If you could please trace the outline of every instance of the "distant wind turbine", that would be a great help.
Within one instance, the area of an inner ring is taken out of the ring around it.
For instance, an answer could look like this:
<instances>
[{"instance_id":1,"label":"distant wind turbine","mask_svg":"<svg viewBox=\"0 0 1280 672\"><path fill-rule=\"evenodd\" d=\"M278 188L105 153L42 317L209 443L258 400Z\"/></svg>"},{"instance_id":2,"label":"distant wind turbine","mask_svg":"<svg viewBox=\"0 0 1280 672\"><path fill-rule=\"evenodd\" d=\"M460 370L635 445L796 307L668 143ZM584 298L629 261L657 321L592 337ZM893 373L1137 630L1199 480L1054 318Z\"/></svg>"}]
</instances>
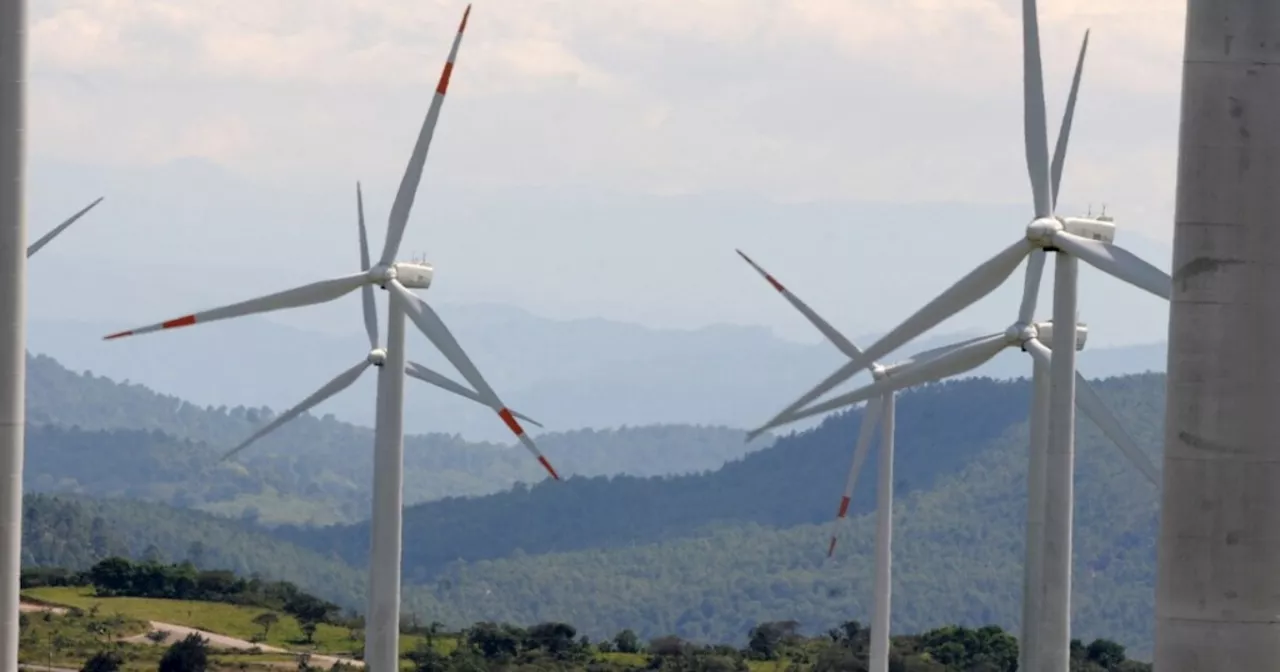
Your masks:
<instances>
[{"instance_id":1,"label":"distant wind turbine","mask_svg":"<svg viewBox=\"0 0 1280 672\"><path fill-rule=\"evenodd\" d=\"M510 410L482 376L434 310L409 289L428 289L435 272L430 264L396 260L471 8L468 4L392 206L381 257L371 267L365 235L361 235L361 268L358 272L107 336L111 339L266 312L330 302L358 289L364 293L364 315L372 349L364 360L344 373L234 449L238 450L312 406L350 385L368 366L378 367L378 381L373 478L373 507L365 652L367 668L373 672L396 672L398 665L402 532L403 451L403 397L405 372L489 406L555 480L560 478ZM406 317L429 339L470 385L472 390L406 360L405 345ZM372 287L376 285L390 293L386 349L378 348ZM363 223L363 203L358 191L358 210Z\"/></svg>"}]
</instances>

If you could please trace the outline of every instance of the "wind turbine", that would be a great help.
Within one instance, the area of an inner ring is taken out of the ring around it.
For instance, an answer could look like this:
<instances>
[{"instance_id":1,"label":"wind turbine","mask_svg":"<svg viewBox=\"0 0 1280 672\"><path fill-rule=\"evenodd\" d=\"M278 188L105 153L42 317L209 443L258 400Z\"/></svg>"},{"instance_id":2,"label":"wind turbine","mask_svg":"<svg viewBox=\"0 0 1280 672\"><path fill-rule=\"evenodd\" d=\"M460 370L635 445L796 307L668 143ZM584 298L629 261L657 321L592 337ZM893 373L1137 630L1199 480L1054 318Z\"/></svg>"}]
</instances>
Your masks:
<instances>
[{"instance_id":1,"label":"wind turbine","mask_svg":"<svg viewBox=\"0 0 1280 672\"><path fill-rule=\"evenodd\" d=\"M372 284L361 287L364 324L371 349L362 360L354 366L344 371L293 407L282 413L225 454L222 459L227 460L273 431L349 387L371 366L382 368L387 360L387 350L379 345L377 314ZM483 396L440 373L414 362L406 362L405 373L412 377L481 404L487 404ZM370 268L369 252L360 185L357 182L357 206L361 264L364 269ZM512 411L511 415L541 428L540 423L518 412Z\"/></svg>"},{"instance_id":2,"label":"wind turbine","mask_svg":"<svg viewBox=\"0 0 1280 672\"><path fill-rule=\"evenodd\" d=\"M102 201L104 197L100 197L67 219L33 243L28 246L25 255L29 258L49 243L63 231L75 222Z\"/></svg>"},{"instance_id":3,"label":"wind turbine","mask_svg":"<svg viewBox=\"0 0 1280 672\"><path fill-rule=\"evenodd\" d=\"M918 370L928 362L960 348L988 341L1005 334L993 334L922 352L903 362L887 366L874 362L869 368L876 384L862 389L857 402L866 401L856 446L837 514L837 526L846 517L855 485L879 423L881 428L879 470L877 479L876 528L870 662L871 672L886 672L888 668L890 611L891 596L893 473L896 392L909 386L938 379L919 380ZM1082 395L1077 400L1085 412L1149 481L1159 487L1158 473L1152 461L1141 450L1088 384L1081 379ZM852 358L860 352L854 344L755 262L739 250L739 254L821 332L841 352ZM1028 556L1024 580L1034 586L1043 517L1043 502L1028 500ZM1035 333L1023 347L1032 355L1035 363L1033 382L1041 382L1049 360L1049 352L1040 339L1052 341L1052 323L1035 323ZM1032 458L1035 463L1028 469L1029 493L1035 493L1043 480L1043 451L1034 450L1045 445L1035 437L1043 426L1033 416ZM1024 615L1023 648L1033 637L1029 623L1035 623L1037 611ZM1083 348L1088 330L1078 326L1076 348ZM833 531L828 548L828 557L834 553L838 534ZM796 419L812 414L805 412Z\"/></svg>"},{"instance_id":4,"label":"wind turbine","mask_svg":"<svg viewBox=\"0 0 1280 672\"><path fill-rule=\"evenodd\" d=\"M1038 339L1033 319L1047 250L1056 252L1053 322L1060 325L1076 323L1077 258L1108 274L1167 300L1172 289L1169 275L1114 244L1115 225L1109 220L1057 216L1054 211L1068 136L1061 134L1052 165L1048 160L1047 135L1035 0L1022 0L1024 55L1024 142L1034 204L1033 217L1023 237L977 267L784 410L763 427L748 435L749 439L770 428L852 403L850 394L804 409L812 402L868 366L994 291L1028 258L1018 321L1002 335L973 342L920 364L907 385L960 373L982 364L1010 344L1022 345ZM1051 347L1059 355L1053 358L1048 375L1046 436L1045 517L1043 577L1035 591L1044 606L1037 656L1030 666L1050 672L1066 672L1069 666L1072 508L1073 497L1075 374L1075 329L1057 329ZM890 386L882 380L873 394L882 394ZM1073 107L1070 103L1063 127L1069 126ZM1040 350L1031 345L1033 357Z\"/></svg>"},{"instance_id":5,"label":"wind turbine","mask_svg":"<svg viewBox=\"0 0 1280 672\"><path fill-rule=\"evenodd\" d=\"M382 255L371 267L363 249L361 271L110 335L111 339L243 316L329 302L360 288L368 296L376 285L389 292L387 342L379 368L373 477L373 506L365 653L366 667L373 672L394 672L397 668L402 528L403 444L403 392L406 367L419 371L407 362L405 352L406 317L444 354L472 388L471 392L497 413L525 447L530 450L555 480L558 476L511 411L488 384L434 310L409 290L430 287L434 271L430 264L396 260L471 8L468 4L392 206ZM351 383L371 362L368 358L321 389L323 393L332 385L333 393ZM364 300L366 325L375 319L371 300Z\"/></svg>"}]
</instances>

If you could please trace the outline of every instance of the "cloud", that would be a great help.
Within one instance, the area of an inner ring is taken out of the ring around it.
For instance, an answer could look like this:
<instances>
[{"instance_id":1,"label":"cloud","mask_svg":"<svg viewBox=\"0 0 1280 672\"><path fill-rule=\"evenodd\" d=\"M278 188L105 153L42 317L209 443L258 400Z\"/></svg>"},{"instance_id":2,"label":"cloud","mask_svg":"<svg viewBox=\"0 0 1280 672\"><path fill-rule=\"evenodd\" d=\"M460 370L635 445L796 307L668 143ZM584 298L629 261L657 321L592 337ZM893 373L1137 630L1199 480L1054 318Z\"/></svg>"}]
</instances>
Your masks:
<instances>
[{"instance_id":1,"label":"cloud","mask_svg":"<svg viewBox=\"0 0 1280 672\"><path fill-rule=\"evenodd\" d=\"M489 0L475 5L432 160L444 179L475 185L587 184L663 192L742 188L786 199L825 198L1016 200L1027 198L1020 143L1020 3L1015 0L503 0ZM43 0L32 16L34 152L63 159L108 163L158 162L190 154L214 159L238 170L261 175L309 175L342 171L392 181L428 101L464 4L448 0ZM1172 193L1172 161L1184 7L1159 0L1041 0L1040 12L1050 110L1058 110L1084 29L1094 30L1066 183L1086 199L1125 202L1159 220Z\"/></svg>"}]
</instances>

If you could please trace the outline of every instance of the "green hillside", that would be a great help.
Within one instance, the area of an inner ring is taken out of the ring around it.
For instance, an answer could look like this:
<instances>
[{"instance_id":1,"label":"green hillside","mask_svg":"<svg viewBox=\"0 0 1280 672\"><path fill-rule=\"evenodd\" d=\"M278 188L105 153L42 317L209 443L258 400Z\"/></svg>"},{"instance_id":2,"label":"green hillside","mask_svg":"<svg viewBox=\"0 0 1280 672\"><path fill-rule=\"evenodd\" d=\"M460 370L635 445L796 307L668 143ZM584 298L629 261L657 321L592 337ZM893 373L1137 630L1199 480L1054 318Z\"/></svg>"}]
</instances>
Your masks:
<instances>
[{"instance_id":1,"label":"green hillside","mask_svg":"<svg viewBox=\"0 0 1280 672\"><path fill-rule=\"evenodd\" d=\"M835 415L816 430L782 437L771 447L707 473L654 479L623 477L578 478L559 483L548 482L479 498L452 498L407 508L404 515L406 573L428 577L450 561L505 558L518 548L529 554L663 541L684 536L713 524L749 522L781 527L828 520L836 511L862 411ZM898 407L896 478L900 494L930 489L940 480L962 469L1027 414L1026 382L999 382L988 379L971 379L931 386L903 395ZM367 523L299 531L279 530L280 535L319 550L336 553L354 563L364 563L369 536ZM855 494L854 511L871 510L874 492L865 488ZM873 474L877 459L872 457L864 468Z\"/></svg>"},{"instance_id":2,"label":"green hillside","mask_svg":"<svg viewBox=\"0 0 1280 672\"><path fill-rule=\"evenodd\" d=\"M122 496L205 510L231 517L247 517L265 523L327 524L366 518L370 499L372 430L323 417L302 416L243 453L231 464L219 462L221 455L274 416L269 409L200 408L138 386L69 371L49 357L28 358L28 456L25 482L30 491L67 492L103 497ZM743 431L719 427L652 426L603 430L585 430L540 434L538 440L562 474L592 476L624 473L645 476L703 471L766 445L773 439L765 437L750 445L743 444ZM468 442L455 435L406 436L405 500L414 503L450 496L484 494L506 489L518 481L536 482L546 475L520 446Z\"/></svg>"},{"instance_id":3,"label":"green hillside","mask_svg":"<svg viewBox=\"0 0 1280 672\"><path fill-rule=\"evenodd\" d=\"M673 634L705 641L738 641L753 622L794 618L808 628L868 617L871 521L858 516L834 560L825 560L825 542L861 414L857 411L835 416L815 430L779 439L775 445L708 473L650 478L579 478L486 496L448 499L408 508L405 533L406 606L425 622L435 619L454 626L486 619L528 623L557 619L580 624L593 639L629 626L646 637ZM916 632L950 623L1017 625L1024 512L1026 383L972 379L930 386L900 397L895 629ZM283 526L268 534L242 522L136 502L34 498L45 523L29 531L27 562L89 561L115 546L176 561L201 551L221 566L288 579L344 606L360 606L367 527L356 524L308 531ZM1149 650L1157 498L1152 488L1082 419L1078 439L1076 566L1076 632L1086 638L1107 635L1142 653ZM1141 445L1157 456L1163 409L1163 375L1140 375L1102 381L1096 386ZM874 457L855 499L855 512L869 510Z\"/></svg>"},{"instance_id":4,"label":"green hillside","mask_svg":"<svg viewBox=\"0 0 1280 672\"><path fill-rule=\"evenodd\" d=\"M521 621L563 619L588 624L592 636L626 624L652 634L671 632L714 641L736 636L744 622L792 617L811 625L865 616L869 597L871 522L857 519L834 561L825 560L825 541L859 417L855 411L832 419L816 430L789 438L712 474L664 479L584 479L473 499L451 500L421 505L406 512L405 580L418 584L410 599L416 609L447 622L466 622L482 617ZM944 623L1017 625L1025 506L1026 383L967 380L928 387L901 397L899 423L899 496L895 628L914 632ZM1082 635L1109 635L1142 652L1149 648L1157 495L1087 421L1081 421L1078 441L1076 564L1077 568L1076 628ZM1103 381L1096 386L1141 445L1158 457L1163 376L1146 374ZM301 541L362 561L363 525L295 533ZM865 480L858 497L863 511L874 490Z\"/></svg>"}]
</instances>

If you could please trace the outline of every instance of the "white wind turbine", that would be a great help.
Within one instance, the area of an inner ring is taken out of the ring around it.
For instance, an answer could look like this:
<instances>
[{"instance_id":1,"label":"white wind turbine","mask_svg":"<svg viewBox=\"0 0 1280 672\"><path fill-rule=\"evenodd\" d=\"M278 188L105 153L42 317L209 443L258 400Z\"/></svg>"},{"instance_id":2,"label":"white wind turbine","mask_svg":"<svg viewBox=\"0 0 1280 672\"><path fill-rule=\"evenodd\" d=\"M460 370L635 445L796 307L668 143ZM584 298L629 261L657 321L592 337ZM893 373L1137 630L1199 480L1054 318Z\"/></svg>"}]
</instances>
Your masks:
<instances>
[{"instance_id":1,"label":"white wind turbine","mask_svg":"<svg viewBox=\"0 0 1280 672\"><path fill-rule=\"evenodd\" d=\"M434 310L409 290L429 288L434 272L429 264L395 261L400 246L471 8L468 4L391 209L383 251L377 263L369 267L367 253L363 252L361 272L326 280L233 304L106 336L110 339L254 314L329 302L358 289L370 295L374 284L390 292L387 343L381 356L372 351L366 360L341 375L315 395L332 394L353 382L362 370L379 360L374 459L369 591L366 624L365 660L367 669L377 672L397 671L400 585L403 446L403 392L406 367L417 376L451 390L450 385L431 379L438 375L407 362L405 351L406 316L434 344L474 389L460 393L491 407L554 478L559 477L510 411L481 375ZM376 322L371 299L364 300L366 325Z\"/></svg>"},{"instance_id":2,"label":"white wind turbine","mask_svg":"<svg viewBox=\"0 0 1280 672\"><path fill-rule=\"evenodd\" d=\"M1066 672L1069 664L1072 512L1073 492L1076 333L1071 329L1056 329L1051 348L1058 353L1049 367L1048 348L1041 348L1033 320L1046 251L1057 252L1053 321L1059 325L1076 323L1076 259L1167 300L1172 289L1170 276L1113 243L1115 225L1107 220L1055 216L1054 211L1067 137L1061 134L1052 167L1048 159L1047 135L1035 0L1023 0L1024 78L1024 142L1034 204L1033 217L1022 238L976 268L777 415L758 432L879 395L887 391L958 374L981 365L1010 344L1023 347L1050 369L1047 396L1045 478L1042 490L1030 492L1029 499L1045 497L1043 573L1025 598L1043 606L1039 627L1033 628L1036 650L1027 667L1052 672ZM1029 257L1018 321L1004 333L971 342L918 364L891 381L881 380L869 387L810 407L806 406L863 369L992 292L1014 273L1025 257Z\"/></svg>"},{"instance_id":3,"label":"white wind turbine","mask_svg":"<svg viewBox=\"0 0 1280 672\"><path fill-rule=\"evenodd\" d=\"M933 380L898 383L899 377L912 371L923 363L955 350L1002 334L976 338L922 352L903 362L887 366L874 363L868 368L876 382L888 381L880 393L868 392L858 401L866 401L856 446L837 513L837 526L846 517L856 482L878 424L881 430L879 468L877 479L876 526L870 668L871 672L887 672L888 665L892 562L892 514L896 392L909 386ZM1109 412L1088 384L1081 378L1083 394L1077 400L1081 407L1143 475L1158 488L1158 473L1154 464ZM819 330L840 351L852 359L860 352L854 344L745 254L738 250L741 256ZM1035 383L1042 383L1049 352L1039 339L1052 340L1052 324L1046 322L1034 324L1036 333L1024 346L1035 361ZM1026 562L1024 580L1034 581L1043 503L1028 501L1029 532L1028 553L1033 559ZM1043 458L1029 469L1029 493L1038 490L1031 480L1037 476L1043 481ZM1043 446L1043 441L1036 441L1035 433L1044 425L1033 420L1033 446ZM1076 346L1083 347L1088 330L1079 328ZM832 533L828 548L828 557L834 553L838 530ZM1034 615L1024 615L1024 623L1034 622ZM1033 460L1044 454L1033 450ZM1023 651L1029 638L1024 631Z\"/></svg>"},{"instance_id":4,"label":"white wind turbine","mask_svg":"<svg viewBox=\"0 0 1280 672\"><path fill-rule=\"evenodd\" d=\"M100 197L67 219L27 247L26 256L29 258L45 246L61 233L102 201L104 197Z\"/></svg>"}]
</instances>

